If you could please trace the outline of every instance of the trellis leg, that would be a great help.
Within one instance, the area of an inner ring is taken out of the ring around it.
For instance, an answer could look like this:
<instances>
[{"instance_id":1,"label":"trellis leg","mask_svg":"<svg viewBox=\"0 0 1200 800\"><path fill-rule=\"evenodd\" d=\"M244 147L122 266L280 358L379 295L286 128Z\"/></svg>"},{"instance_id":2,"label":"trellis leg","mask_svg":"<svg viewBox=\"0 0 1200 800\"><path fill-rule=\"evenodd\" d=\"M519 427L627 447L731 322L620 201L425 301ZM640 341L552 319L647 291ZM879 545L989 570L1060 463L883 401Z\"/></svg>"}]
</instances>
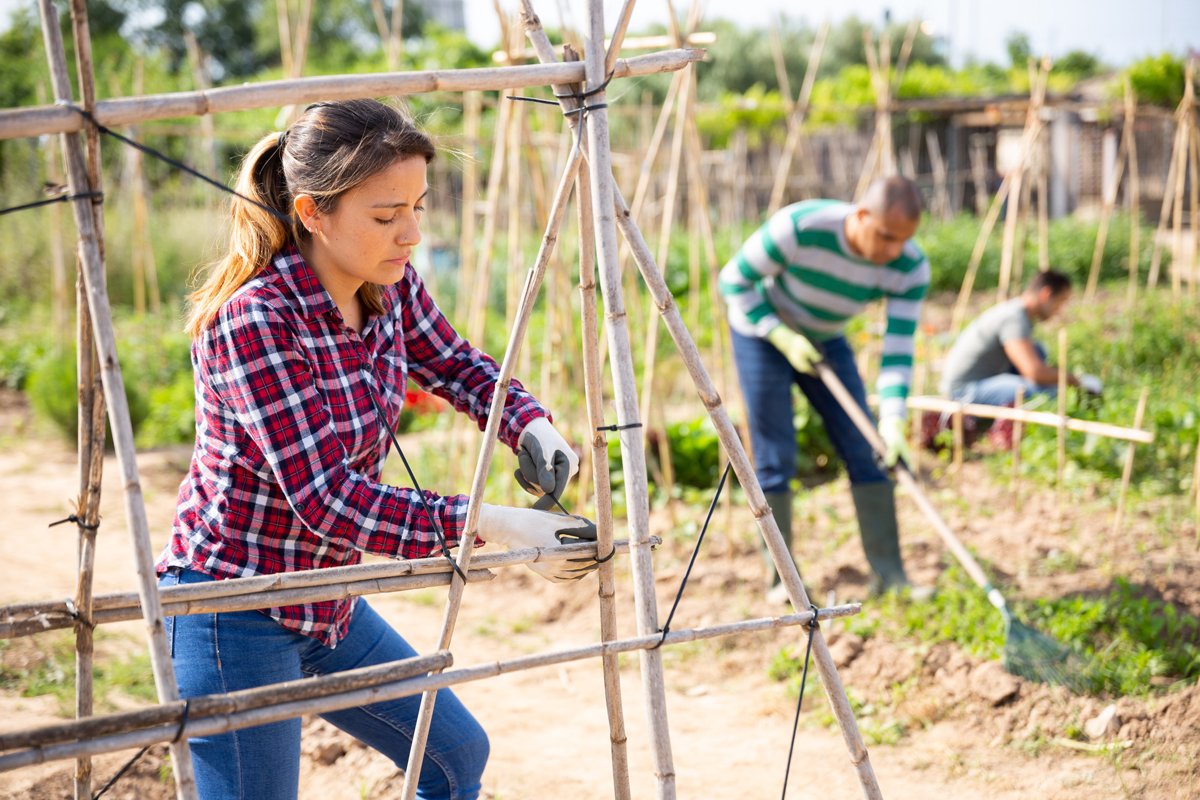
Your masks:
<instances>
[{"instance_id":1,"label":"trellis leg","mask_svg":"<svg viewBox=\"0 0 1200 800\"><path fill-rule=\"evenodd\" d=\"M612 201L613 185L609 131L603 86L606 78L604 39L603 6L600 0L590 0L589 23L585 38L586 89L597 92L586 100L589 105L600 106L586 116L591 189L602 293L606 310L606 325L618 425L640 423L629 336L617 260L617 240ZM643 430L636 428L619 431L626 491L638 634L645 635L659 630L649 536L649 514ZM657 798L675 798L675 776L668 723L661 650L640 651L645 703L652 740Z\"/></svg>"},{"instance_id":2,"label":"trellis leg","mask_svg":"<svg viewBox=\"0 0 1200 800\"><path fill-rule=\"evenodd\" d=\"M586 170L580 170L577 176L576 196L580 237L580 290L583 339L583 361L589 437L592 453L593 482L596 498L597 550L600 555L610 550L613 537L612 501L606 436L598 429L604 424L600 378L602 369L599 354L595 267L595 242L590 179ZM618 658L612 654L603 657L602 663L610 736L614 796L615 800L629 800L630 786L627 746ZM611 559L599 566L599 585L601 637L605 642L618 638L615 598L615 568Z\"/></svg>"},{"instance_id":3,"label":"trellis leg","mask_svg":"<svg viewBox=\"0 0 1200 800\"><path fill-rule=\"evenodd\" d=\"M150 641L151 662L160 701L167 702L178 699L178 691L164 630L145 510L137 468L129 411L117 354L99 235L90 201L74 201L72 206L79 237L79 253L83 266L83 278L107 406L124 487L125 509L133 540L141 601ZM57 14L51 0L38 0L45 46L57 102L69 102L73 100ZM78 136L64 134L62 139L71 194L89 193L88 170ZM187 742L178 742L171 745L177 794L186 800L197 797Z\"/></svg>"},{"instance_id":4,"label":"trellis leg","mask_svg":"<svg viewBox=\"0 0 1200 800\"><path fill-rule=\"evenodd\" d=\"M629 212L618 188L614 186L612 200L617 210L616 216L623 234L630 243L643 279L657 302L659 310L695 385L697 392L709 413L723 447L728 456L783 583L788 589L789 596L795 608L808 608L811 604L803 583L771 513L744 448L725 410L723 402L702 362L694 341L684 325L663 278ZM822 633L819 629L813 632L813 653L824 690L839 724L866 798L870 800L882 797L867 750L857 726L853 713Z\"/></svg>"}]
</instances>

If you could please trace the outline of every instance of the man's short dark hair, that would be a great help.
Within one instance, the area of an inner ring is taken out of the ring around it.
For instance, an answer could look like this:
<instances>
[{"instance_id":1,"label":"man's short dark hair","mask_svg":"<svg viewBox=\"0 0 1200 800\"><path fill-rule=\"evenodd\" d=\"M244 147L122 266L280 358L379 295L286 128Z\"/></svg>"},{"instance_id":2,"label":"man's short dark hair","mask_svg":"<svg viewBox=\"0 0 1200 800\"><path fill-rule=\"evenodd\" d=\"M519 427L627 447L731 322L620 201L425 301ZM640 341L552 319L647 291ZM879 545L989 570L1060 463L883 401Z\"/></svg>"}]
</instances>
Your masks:
<instances>
[{"instance_id":1,"label":"man's short dark hair","mask_svg":"<svg viewBox=\"0 0 1200 800\"><path fill-rule=\"evenodd\" d=\"M1071 278L1064 273L1054 270L1047 270L1036 273L1029 282L1029 291L1038 292L1043 288L1049 288L1052 296L1056 296L1071 288Z\"/></svg>"}]
</instances>

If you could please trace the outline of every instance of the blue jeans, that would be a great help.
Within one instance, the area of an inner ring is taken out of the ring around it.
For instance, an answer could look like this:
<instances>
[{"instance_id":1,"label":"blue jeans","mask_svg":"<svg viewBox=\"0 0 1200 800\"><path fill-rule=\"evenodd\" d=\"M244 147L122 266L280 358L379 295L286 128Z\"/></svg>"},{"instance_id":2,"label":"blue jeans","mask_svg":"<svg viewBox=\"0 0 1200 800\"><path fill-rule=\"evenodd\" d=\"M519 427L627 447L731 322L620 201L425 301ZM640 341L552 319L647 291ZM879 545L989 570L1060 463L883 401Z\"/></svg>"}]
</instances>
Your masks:
<instances>
[{"instance_id":1,"label":"blue jeans","mask_svg":"<svg viewBox=\"0 0 1200 800\"><path fill-rule=\"evenodd\" d=\"M167 617L165 623L181 697L216 694L390 662L415 656L416 651L360 598L344 639L333 650L314 639L287 630L261 611L251 611ZM301 719L292 719L208 737L188 739L201 800L291 800L297 797L300 759ZM489 748L486 733L451 691L439 690L417 793L422 800L473 800L478 797ZM400 769L406 765L420 703L420 695L322 714L322 718L392 759ZM159 586L208 582L213 578L188 570L162 575Z\"/></svg>"},{"instance_id":2,"label":"blue jeans","mask_svg":"<svg viewBox=\"0 0 1200 800\"><path fill-rule=\"evenodd\" d=\"M1031 398L1036 395L1044 395L1052 398L1057 396L1057 386L1037 384L1021 376L1014 365L1007 372L964 384L951 390L950 395L951 399L959 402L999 406L1014 406L1018 388L1023 388L1025 398ZM1046 358L1046 351L1041 343L1034 341L1035 350L1044 362Z\"/></svg>"},{"instance_id":3,"label":"blue jeans","mask_svg":"<svg viewBox=\"0 0 1200 800\"><path fill-rule=\"evenodd\" d=\"M786 491L796 471L796 438L792 392L793 385L798 386L823 421L833 446L845 465L852 484L880 483L890 480L877 461L875 452L819 378L796 371L779 350L766 339L744 336L734 331L732 335L733 352L748 415L757 478L765 493ZM844 336L814 343L862 409L870 416L864 386L854 361L854 354Z\"/></svg>"}]
</instances>

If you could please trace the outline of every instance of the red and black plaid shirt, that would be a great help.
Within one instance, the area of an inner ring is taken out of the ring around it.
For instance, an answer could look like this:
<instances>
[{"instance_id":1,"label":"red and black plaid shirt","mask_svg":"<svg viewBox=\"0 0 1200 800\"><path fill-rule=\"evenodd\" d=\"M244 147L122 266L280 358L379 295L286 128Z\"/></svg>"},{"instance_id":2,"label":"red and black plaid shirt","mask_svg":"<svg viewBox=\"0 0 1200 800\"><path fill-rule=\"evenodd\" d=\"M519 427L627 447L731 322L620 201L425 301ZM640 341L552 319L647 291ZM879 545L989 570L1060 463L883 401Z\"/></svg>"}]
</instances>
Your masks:
<instances>
[{"instance_id":1,"label":"red and black plaid shirt","mask_svg":"<svg viewBox=\"0 0 1200 800\"><path fill-rule=\"evenodd\" d=\"M424 509L412 489L391 487L378 482L390 440L372 402L373 393L393 429L401 412L408 378L474 418L483 430L499 370L495 361L458 335L434 303L410 263L401 282L382 288L386 314L371 317L361 335L345 326L338 309L297 250L289 248L231 298L191 349L195 380L197 436L189 471L181 486L171 540L157 565L158 572L181 566L219 579L357 564L363 551L390 557L419 558L434 553L438 542L426 510L436 515L450 545L460 540L468 498L424 492ZM266 613L288 628L334 647L344 635L355 603L350 599L268 609ZM527 423L548 413L514 380L506 404L499 439L512 448Z\"/></svg>"}]
</instances>

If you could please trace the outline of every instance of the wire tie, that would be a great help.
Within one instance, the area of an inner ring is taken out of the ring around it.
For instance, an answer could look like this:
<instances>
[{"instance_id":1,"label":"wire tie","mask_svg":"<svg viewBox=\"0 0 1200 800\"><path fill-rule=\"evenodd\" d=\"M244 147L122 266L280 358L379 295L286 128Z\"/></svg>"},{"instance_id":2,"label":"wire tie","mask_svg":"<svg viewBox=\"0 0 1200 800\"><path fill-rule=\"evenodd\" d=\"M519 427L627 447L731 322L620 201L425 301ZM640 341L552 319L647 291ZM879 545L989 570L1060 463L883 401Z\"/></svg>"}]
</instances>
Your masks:
<instances>
[{"instance_id":1,"label":"wire tie","mask_svg":"<svg viewBox=\"0 0 1200 800\"><path fill-rule=\"evenodd\" d=\"M596 427L596 430L601 432L606 431L616 432L618 431L630 429L639 428L643 426L639 421L622 425L616 424Z\"/></svg>"},{"instance_id":2,"label":"wire tie","mask_svg":"<svg viewBox=\"0 0 1200 800\"><path fill-rule=\"evenodd\" d=\"M53 527L68 523L75 523L81 528L94 532L98 530L99 526L99 522L92 524L85 523L82 519L75 514L72 514L67 517L55 522L49 523L47 527Z\"/></svg>"},{"instance_id":3,"label":"wire tie","mask_svg":"<svg viewBox=\"0 0 1200 800\"><path fill-rule=\"evenodd\" d=\"M172 744L178 743L182 738L186 726L188 722L190 710L190 698L185 700L179 725L175 736L171 741Z\"/></svg>"}]
</instances>

